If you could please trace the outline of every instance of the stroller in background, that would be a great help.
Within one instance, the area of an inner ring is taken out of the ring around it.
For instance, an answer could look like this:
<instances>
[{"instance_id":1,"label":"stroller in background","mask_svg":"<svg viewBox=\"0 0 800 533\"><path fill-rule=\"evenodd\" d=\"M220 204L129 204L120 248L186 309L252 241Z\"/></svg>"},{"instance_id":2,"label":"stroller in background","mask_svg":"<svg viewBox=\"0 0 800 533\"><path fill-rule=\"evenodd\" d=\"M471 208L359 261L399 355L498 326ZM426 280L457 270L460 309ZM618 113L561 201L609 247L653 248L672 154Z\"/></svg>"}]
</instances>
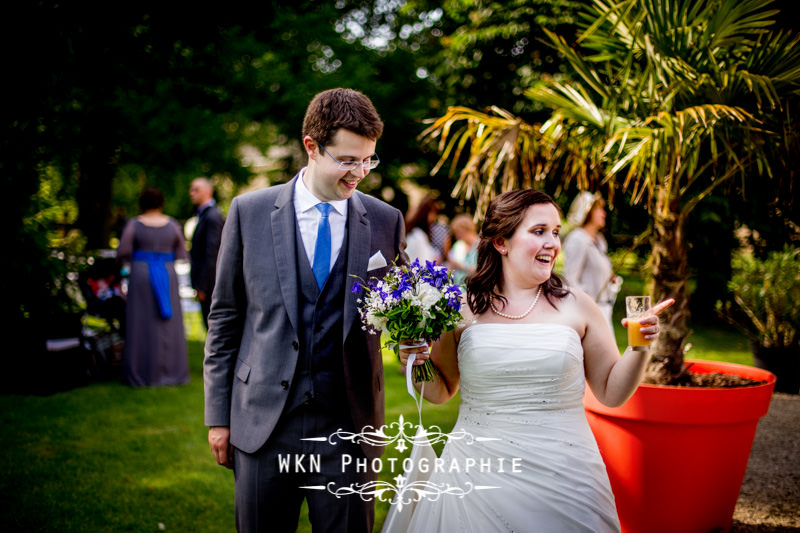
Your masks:
<instances>
[{"instance_id":1,"label":"stroller in background","mask_svg":"<svg viewBox=\"0 0 800 533\"><path fill-rule=\"evenodd\" d=\"M122 350L124 346L126 279L116 258L116 252L108 250L89 258L89 266L79 276L78 283L87 306L82 319L81 338L83 346L90 356L88 372L90 377L99 379L115 377L120 374L122 361Z\"/></svg>"}]
</instances>

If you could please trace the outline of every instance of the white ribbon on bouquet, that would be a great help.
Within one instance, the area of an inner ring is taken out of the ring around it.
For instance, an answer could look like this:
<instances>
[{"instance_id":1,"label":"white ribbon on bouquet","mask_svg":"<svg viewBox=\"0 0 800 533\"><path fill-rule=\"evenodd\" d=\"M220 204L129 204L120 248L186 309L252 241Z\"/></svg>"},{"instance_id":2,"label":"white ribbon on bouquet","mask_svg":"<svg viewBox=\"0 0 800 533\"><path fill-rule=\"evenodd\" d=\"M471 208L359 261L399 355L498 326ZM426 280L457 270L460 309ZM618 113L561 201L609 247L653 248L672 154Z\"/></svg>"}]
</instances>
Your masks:
<instances>
[{"instance_id":1,"label":"white ribbon on bouquet","mask_svg":"<svg viewBox=\"0 0 800 533\"><path fill-rule=\"evenodd\" d=\"M430 469L426 472L421 472L418 467L421 459L426 459L431 465L437 456L427 437L427 433L422 424L422 403L425 383L422 382L419 397L417 397L413 379L413 368L417 353L412 353L408 360L406 368L407 391L414 399L418 409L419 422L410 454L412 469L404 471L404 486L420 482L426 482L430 476ZM391 503L381 533L406 533L417 503L416 499L405 505L398 505L397 500L402 497L402 488L400 488Z\"/></svg>"}]
</instances>

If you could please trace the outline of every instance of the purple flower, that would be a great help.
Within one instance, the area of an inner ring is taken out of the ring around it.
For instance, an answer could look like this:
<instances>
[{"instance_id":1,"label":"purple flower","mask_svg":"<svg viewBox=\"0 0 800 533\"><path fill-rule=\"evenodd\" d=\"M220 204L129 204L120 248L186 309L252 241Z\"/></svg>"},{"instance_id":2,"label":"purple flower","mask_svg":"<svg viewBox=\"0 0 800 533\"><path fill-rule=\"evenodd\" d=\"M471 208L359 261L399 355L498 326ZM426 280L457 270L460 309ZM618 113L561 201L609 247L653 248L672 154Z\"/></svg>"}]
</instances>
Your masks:
<instances>
[{"instance_id":1,"label":"purple flower","mask_svg":"<svg viewBox=\"0 0 800 533\"><path fill-rule=\"evenodd\" d=\"M447 306L457 311L460 310L461 304L461 291L460 286L456 285L452 285L445 290L444 294L447 299Z\"/></svg>"},{"instance_id":2,"label":"purple flower","mask_svg":"<svg viewBox=\"0 0 800 533\"><path fill-rule=\"evenodd\" d=\"M382 302L385 302L389 297L390 296L385 287L381 287L380 289L377 289L378 295L379 295Z\"/></svg>"},{"instance_id":3,"label":"purple flower","mask_svg":"<svg viewBox=\"0 0 800 533\"><path fill-rule=\"evenodd\" d=\"M398 283L398 285L394 291L392 291L392 295L396 298L400 299L405 291L412 288L412 284L408 278L401 278Z\"/></svg>"},{"instance_id":4,"label":"purple flower","mask_svg":"<svg viewBox=\"0 0 800 533\"><path fill-rule=\"evenodd\" d=\"M360 294L362 290L362 286L360 282L361 281L356 280L353 285L351 289L351 293L356 294Z\"/></svg>"}]
</instances>

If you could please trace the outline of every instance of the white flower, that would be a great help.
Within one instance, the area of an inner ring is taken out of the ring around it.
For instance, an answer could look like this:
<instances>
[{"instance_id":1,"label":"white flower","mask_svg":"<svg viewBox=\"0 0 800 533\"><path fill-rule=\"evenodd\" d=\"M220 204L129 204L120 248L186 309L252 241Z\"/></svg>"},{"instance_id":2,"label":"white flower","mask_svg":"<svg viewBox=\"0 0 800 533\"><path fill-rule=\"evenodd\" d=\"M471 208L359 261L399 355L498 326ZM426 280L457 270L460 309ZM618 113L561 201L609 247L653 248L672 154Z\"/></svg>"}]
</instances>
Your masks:
<instances>
[{"instance_id":1,"label":"white flower","mask_svg":"<svg viewBox=\"0 0 800 533\"><path fill-rule=\"evenodd\" d=\"M379 317L372 313L367 313L365 318L368 325L378 332L387 331L387 319L384 317Z\"/></svg>"},{"instance_id":2,"label":"white flower","mask_svg":"<svg viewBox=\"0 0 800 533\"><path fill-rule=\"evenodd\" d=\"M417 298L419 304L423 311L428 312L443 296L441 291L428 283L423 281L418 285Z\"/></svg>"}]
</instances>

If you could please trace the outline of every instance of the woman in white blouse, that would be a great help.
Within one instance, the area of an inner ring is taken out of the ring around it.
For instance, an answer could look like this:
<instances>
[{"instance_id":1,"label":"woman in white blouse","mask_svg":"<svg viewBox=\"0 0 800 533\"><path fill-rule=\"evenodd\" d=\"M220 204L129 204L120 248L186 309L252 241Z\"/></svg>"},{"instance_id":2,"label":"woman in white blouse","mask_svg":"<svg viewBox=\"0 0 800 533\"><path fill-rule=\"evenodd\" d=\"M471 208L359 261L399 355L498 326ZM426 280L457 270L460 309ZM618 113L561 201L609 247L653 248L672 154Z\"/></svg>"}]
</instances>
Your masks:
<instances>
[{"instance_id":1,"label":"woman in white blouse","mask_svg":"<svg viewBox=\"0 0 800 533\"><path fill-rule=\"evenodd\" d=\"M591 296L603 312L613 333L612 310L622 279L613 274L611 261L607 253L607 242L601 231L606 226L606 217L605 202L599 194L583 191L574 199L567 216L567 220L573 228L563 242L564 266L563 274L569 286L581 289Z\"/></svg>"}]
</instances>

